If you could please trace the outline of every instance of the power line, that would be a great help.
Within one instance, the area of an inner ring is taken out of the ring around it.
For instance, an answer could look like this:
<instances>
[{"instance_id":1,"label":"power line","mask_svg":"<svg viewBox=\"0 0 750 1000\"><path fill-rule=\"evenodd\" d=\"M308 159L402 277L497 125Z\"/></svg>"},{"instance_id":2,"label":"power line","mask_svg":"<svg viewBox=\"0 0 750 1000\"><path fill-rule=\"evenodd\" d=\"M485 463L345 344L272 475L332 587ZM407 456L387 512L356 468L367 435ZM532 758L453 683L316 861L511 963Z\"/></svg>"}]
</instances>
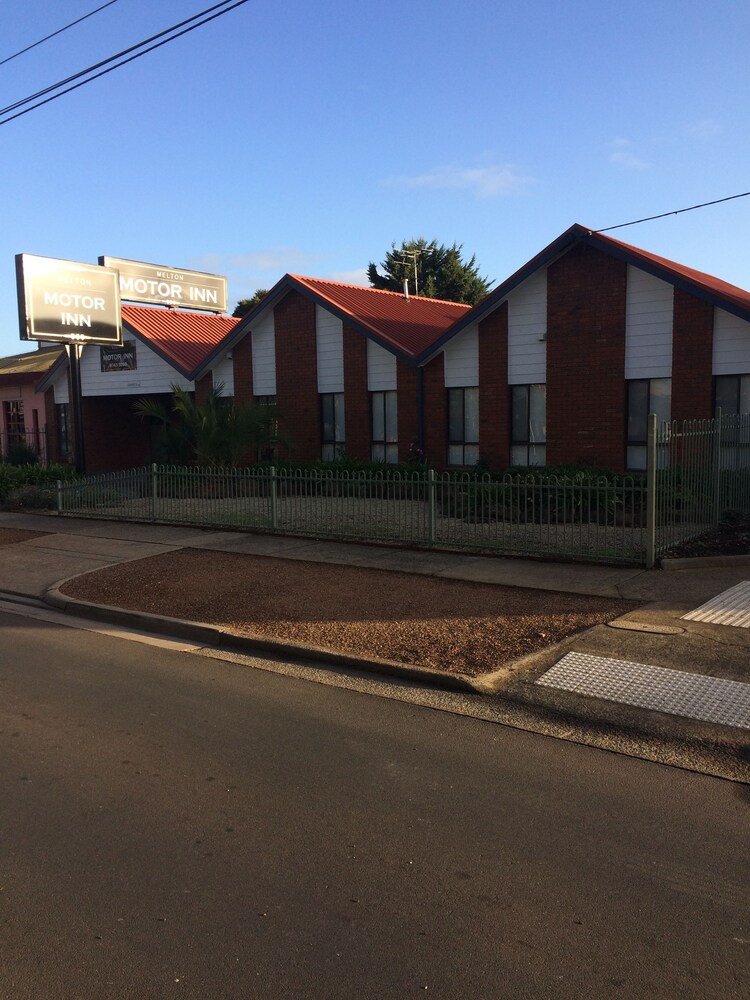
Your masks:
<instances>
[{"instance_id":1,"label":"power line","mask_svg":"<svg viewBox=\"0 0 750 1000\"><path fill-rule=\"evenodd\" d=\"M1 66L47 41L92 16L102 10L119 1L117 0L108 0L108 2L103 4L95 9L70 23L7 57L0 61Z\"/></svg>"},{"instance_id":2,"label":"power line","mask_svg":"<svg viewBox=\"0 0 750 1000\"><path fill-rule=\"evenodd\" d=\"M61 81L0 110L0 116L7 115L0 123L4 125L66 94L87 84L196 29L248 2L248 0L222 0L222 1L177 24ZM51 94L43 100L36 99ZM107 67L98 72L94 72L102 67ZM8 115L13 110L16 114ZM144 51L137 52L137 48ZM69 82L72 86L66 87ZM120 58L128 55L128 58ZM56 90L60 92L50 93Z\"/></svg>"},{"instance_id":3,"label":"power line","mask_svg":"<svg viewBox=\"0 0 750 1000\"><path fill-rule=\"evenodd\" d=\"M600 233L639 224L648 221L664 218L670 216L737 199L750 196L750 191L731 196L668 212L648 217L643 218L630 222L595 230L594 232Z\"/></svg>"},{"instance_id":4,"label":"power line","mask_svg":"<svg viewBox=\"0 0 750 1000\"><path fill-rule=\"evenodd\" d=\"M0 116L5 115L63 87L72 82L93 73L97 70L114 62L124 56L128 55L133 52L177 30L220 8L226 7L232 0L220 0L222 1L202 11L183 21L121 51L77 73L43 89L25 98L3 108L0 108ZM73 87L54 96L51 100L77 88ZM92 80L104 74L98 74L89 78ZM33 107L37 107L49 101L42 101ZM118 66L133 60L123 60ZM173 37L178 37L186 32L181 32ZM239 0L239 3L235 3L235 6L242 2L246 2L246 0ZM21 116L15 114L13 118ZM151 48L156 48L160 46L156 45ZM87 79L83 82L90 82ZM213 18L208 18L205 20L210 20ZM153 49L149 49L145 51L150 51ZM10 117L8 121L13 120ZM197 23L194 27L198 27Z\"/></svg>"}]
</instances>

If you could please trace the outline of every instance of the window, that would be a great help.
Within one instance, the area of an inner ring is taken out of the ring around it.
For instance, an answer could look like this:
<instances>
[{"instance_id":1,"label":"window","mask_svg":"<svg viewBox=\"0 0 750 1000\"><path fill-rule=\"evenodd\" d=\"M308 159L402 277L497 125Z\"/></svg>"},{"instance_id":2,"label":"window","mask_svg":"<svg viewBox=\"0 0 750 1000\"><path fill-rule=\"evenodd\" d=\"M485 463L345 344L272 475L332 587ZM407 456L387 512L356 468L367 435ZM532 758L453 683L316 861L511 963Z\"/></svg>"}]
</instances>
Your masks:
<instances>
[{"instance_id":1,"label":"window","mask_svg":"<svg viewBox=\"0 0 750 1000\"><path fill-rule=\"evenodd\" d=\"M320 395L321 403L321 413L322 431L321 435L322 447L321 457L323 461L332 461L344 454L345 446L344 393L325 393Z\"/></svg>"},{"instance_id":2,"label":"window","mask_svg":"<svg viewBox=\"0 0 750 1000\"><path fill-rule=\"evenodd\" d=\"M57 438L58 456L61 461L70 461L72 457L72 451L70 430L69 409L69 403L64 403L60 404L56 404L57 424Z\"/></svg>"},{"instance_id":3,"label":"window","mask_svg":"<svg viewBox=\"0 0 750 1000\"><path fill-rule=\"evenodd\" d=\"M371 460L392 464L398 462L397 391L391 390L371 392L371 424L372 428L371 447Z\"/></svg>"},{"instance_id":4,"label":"window","mask_svg":"<svg viewBox=\"0 0 750 1000\"><path fill-rule=\"evenodd\" d=\"M4 443L7 449L15 445L25 443L25 432L23 402L19 401L5 401L3 405L5 432L5 439Z\"/></svg>"},{"instance_id":5,"label":"window","mask_svg":"<svg viewBox=\"0 0 750 1000\"><path fill-rule=\"evenodd\" d=\"M715 381L715 406L721 409L723 414L737 414L750 413L750 374L716 376Z\"/></svg>"},{"instance_id":6,"label":"window","mask_svg":"<svg viewBox=\"0 0 750 1000\"><path fill-rule=\"evenodd\" d=\"M448 464L452 466L467 466L476 465L479 459L479 436L478 387L469 387L465 388L452 388L448 390Z\"/></svg>"},{"instance_id":7,"label":"window","mask_svg":"<svg viewBox=\"0 0 750 1000\"><path fill-rule=\"evenodd\" d=\"M5 427L8 437L9 443L17 443L25 440L25 432L23 402L7 401L4 404Z\"/></svg>"},{"instance_id":8,"label":"window","mask_svg":"<svg viewBox=\"0 0 750 1000\"><path fill-rule=\"evenodd\" d=\"M656 413L658 426L671 418L671 378L657 379L630 380L627 384L627 433L626 466L631 471L645 471L647 462L647 419L649 414Z\"/></svg>"},{"instance_id":9,"label":"window","mask_svg":"<svg viewBox=\"0 0 750 1000\"><path fill-rule=\"evenodd\" d=\"M546 384L535 384L531 385L511 385L511 449L510 460L512 466L544 466L546 462Z\"/></svg>"}]
</instances>

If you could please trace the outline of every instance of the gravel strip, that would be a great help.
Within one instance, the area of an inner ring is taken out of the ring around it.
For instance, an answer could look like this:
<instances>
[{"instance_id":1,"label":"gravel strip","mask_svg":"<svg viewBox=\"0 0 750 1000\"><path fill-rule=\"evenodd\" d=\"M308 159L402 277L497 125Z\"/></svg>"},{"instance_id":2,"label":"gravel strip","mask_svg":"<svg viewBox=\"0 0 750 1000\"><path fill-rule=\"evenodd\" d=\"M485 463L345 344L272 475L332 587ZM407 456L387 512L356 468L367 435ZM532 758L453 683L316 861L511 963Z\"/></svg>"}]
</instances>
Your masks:
<instances>
[{"instance_id":1,"label":"gravel strip","mask_svg":"<svg viewBox=\"0 0 750 1000\"><path fill-rule=\"evenodd\" d=\"M576 632L618 617L639 606L633 602L435 578L396 572L191 549L181 550L105 568L70 581L61 589L64 594L80 600L221 626L245 635L267 637L477 676L495 670L511 661L551 645Z\"/></svg>"}]
</instances>

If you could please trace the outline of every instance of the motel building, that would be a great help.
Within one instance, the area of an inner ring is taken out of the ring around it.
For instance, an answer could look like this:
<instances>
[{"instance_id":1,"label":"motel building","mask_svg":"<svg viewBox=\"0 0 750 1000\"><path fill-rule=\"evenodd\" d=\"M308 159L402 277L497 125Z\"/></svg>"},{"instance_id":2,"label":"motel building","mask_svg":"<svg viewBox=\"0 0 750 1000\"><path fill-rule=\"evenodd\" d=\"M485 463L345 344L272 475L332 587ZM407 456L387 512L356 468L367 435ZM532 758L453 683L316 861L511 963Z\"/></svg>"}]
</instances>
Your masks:
<instances>
[{"instance_id":1,"label":"motel building","mask_svg":"<svg viewBox=\"0 0 750 1000\"><path fill-rule=\"evenodd\" d=\"M660 420L711 418L719 406L725 413L750 412L750 293L723 281L575 225L508 278L474 308L287 274L193 374L208 379L211 367L231 347L236 400L275 400L283 414L294 457L303 461L345 455L362 460L407 461L418 453L436 470L473 468L478 461L489 470L579 462L620 471L644 470L647 415L655 412Z\"/></svg>"},{"instance_id":2,"label":"motel building","mask_svg":"<svg viewBox=\"0 0 750 1000\"><path fill-rule=\"evenodd\" d=\"M132 412L134 400L149 395L168 403L172 384L194 392L199 401L213 384L241 403L276 403L282 416L280 429L289 446L280 456L303 462L345 456L388 463L424 460L436 470L538 466L576 462L623 471L644 469L647 414L656 413L660 420L710 418L719 406L724 413L750 412L750 291L575 224L473 307L287 273L243 319L159 305L158 292L182 272L159 268L148 303L122 305L123 347L85 345L81 358L82 419L87 472L97 472L148 464L155 454L150 427ZM71 418L67 357L62 353L36 384L44 399L48 441L60 442L57 454L48 446L49 458L64 457ZM122 296L140 292L133 284Z\"/></svg>"}]
</instances>

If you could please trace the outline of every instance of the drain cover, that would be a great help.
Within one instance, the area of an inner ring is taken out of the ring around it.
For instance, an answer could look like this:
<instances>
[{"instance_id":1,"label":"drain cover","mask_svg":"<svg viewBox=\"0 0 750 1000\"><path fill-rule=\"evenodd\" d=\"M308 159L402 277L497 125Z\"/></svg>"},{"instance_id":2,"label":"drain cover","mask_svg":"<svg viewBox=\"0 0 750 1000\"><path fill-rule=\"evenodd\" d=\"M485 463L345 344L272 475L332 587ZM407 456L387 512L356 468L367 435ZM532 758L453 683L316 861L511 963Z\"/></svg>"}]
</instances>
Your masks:
<instances>
[{"instance_id":1,"label":"drain cover","mask_svg":"<svg viewBox=\"0 0 750 1000\"><path fill-rule=\"evenodd\" d=\"M608 623L610 627L624 630L656 634L672 635L684 633L685 629L681 627L666 625L654 625L646 623L631 621L615 621Z\"/></svg>"}]
</instances>

